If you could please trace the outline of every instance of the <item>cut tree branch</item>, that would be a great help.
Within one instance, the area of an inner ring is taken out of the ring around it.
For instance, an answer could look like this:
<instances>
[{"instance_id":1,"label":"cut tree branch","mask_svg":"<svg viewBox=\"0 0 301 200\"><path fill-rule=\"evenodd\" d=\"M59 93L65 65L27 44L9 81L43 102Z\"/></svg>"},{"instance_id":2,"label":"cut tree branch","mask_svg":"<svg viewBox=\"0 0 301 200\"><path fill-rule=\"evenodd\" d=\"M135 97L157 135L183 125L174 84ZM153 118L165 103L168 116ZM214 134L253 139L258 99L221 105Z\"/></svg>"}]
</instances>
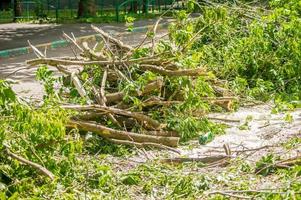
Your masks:
<instances>
[{"instance_id":1,"label":"cut tree branch","mask_svg":"<svg viewBox=\"0 0 301 200\"><path fill-rule=\"evenodd\" d=\"M63 31L63 36L70 42L71 42L82 52L84 52L84 50L80 47L76 41L76 38L75 37L71 38L69 35L64 32Z\"/></svg>"},{"instance_id":2,"label":"cut tree branch","mask_svg":"<svg viewBox=\"0 0 301 200\"><path fill-rule=\"evenodd\" d=\"M48 177L52 180L54 180L55 177L54 174L44 167L38 164L28 160L20 156L13 153L6 147L5 150L6 154L12 158L13 158L24 164L28 165L42 173L44 175Z\"/></svg>"},{"instance_id":3,"label":"cut tree branch","mask_svg":"<svg viewBox=\"0 0 301 200\"><path fill-rule=\"evenodd\" d=\"M28 60L27 63L28 64L32 66L38 65L41 64L46 64L51 66L64 65L68 66L69 65L81 65L85 66L98 65L105 66L111 64L113 64L113 61L90 61L72 60L63 59L47 58L38 58L40 59L36 59ZM122 64L123 61L116 61L115 64Z\"/></svg>"},{"instance_id":4,"label":"cut tree branch","mask_svg":"<svg viewBox=\"0 0 301 200\"><path fill-rule=\"evenodd\" d=\"M120 48L121 49L125 51L131 51L132 49L132 47L128 45L126 45L121 41L111 36L105 32L101 29L93 25L91 25L92 29L93 29L98 33L102 35L102 37L103 37Z\"/></svg>"},{"instance_id":5,"label":"cut tree branch","mask_svg":"<svg viewBox=\"0 0 301 200\"><path fill-rule=\"evenodd\" d=\"M172 158L162 159L161 162L166 163L177 163L194 162L200 162L206 164L210 164L226 160L230 158L231 158L231 156L223 155L217 155L215 156L199 157L195 158L187 157L189 158L182 157L176 158Z\"/></svg>"},{"instance_id":6,"label":"cut tree branch","mask_svg":"<svg viewBox=\"0 0 301 200\"><path fill-rule=\"evenodd\" d=\"M110 107L98 105L69 105L67 106L62 106L62 108L69 109L78 110L83 111L81 110L88 111L92 111L90 110L105 112L126 116L133 118L139 121L144 125L149 128L156 130L159 130L165 127L163 126L166 126L157 121L151 118L146 115L140 113L128 111Z\"/></svg>"},{"instance_id":7,"label":"cut tree branch","mask_svg":"<svg viewBox=\"0 0 301 200\"><path fill-rule=\"evenodd\" d=\"M173 131L165 131L162 130L158 131L152 131L142 132L142 134L151 135L157 136L170 137L179 137L179 134L177 132Z\"/></svg>"},{"instance_id":8,"label":"cut tree branch","mask_svg":"<svg viewBox=\"0 0 301 200\"><path fill-rule=\"evenodd\" d=\"M113 129L93 122L89 122L79 121L70 120L68 124L69 127L76 127L82 130L94 132L105 138L117 139L118 140L126 140L141 143L147 142L161 144L172 147L176 147L178 145L179 139L178 137L169 137L153 136L123 131Z\"/></svg>"},{"instance_id":9,"label":"cut tree branch","mask_svg":"<svg viewBox=\"0 0 301 200\"><path fill-rule=\"evenodd\" d=\"M86 56L90 57L91 60L98 60L103 61L108 59L100 52L97 53L89 47L87 42L83 42L82 45L83 47L83 51Z\"/></svg>"},{"instance_id":10,"label":"cut tree branch","mask_svg":"<svg viewBox=\"0 0 301 200\"><path fill-rule=\"evenodd\" d=\"M134 94L131 95L133 96L140 96L148 94L151 92L158 90L160 90L163 85L163 80L161 76L154 81L151 82L145 86L141 92L137 92ZM118 102L122 101L122 100L125 95L123 92L118 92L116 93L108 94L106 95L107 103Z\"/></svg>"}]
</instances>

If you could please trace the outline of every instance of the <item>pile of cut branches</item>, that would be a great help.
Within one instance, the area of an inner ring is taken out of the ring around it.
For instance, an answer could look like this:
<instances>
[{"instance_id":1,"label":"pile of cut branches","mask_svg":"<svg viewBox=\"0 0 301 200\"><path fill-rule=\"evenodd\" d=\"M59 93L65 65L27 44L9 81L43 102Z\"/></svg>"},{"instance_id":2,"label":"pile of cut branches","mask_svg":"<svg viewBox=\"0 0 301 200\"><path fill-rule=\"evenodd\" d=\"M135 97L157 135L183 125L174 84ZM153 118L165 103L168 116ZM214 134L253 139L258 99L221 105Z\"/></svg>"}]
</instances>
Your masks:
<instances>
[{"instance_id":1,"label":"pile of cut branches","mask_svg":"<svg viewBox=\"0 0 301 200\"><path fill-rule=\"evenodd\" d=\"M180 47L168 39L156 41L155 34L160 20L157 21L152 30L148 32L145 38L138 46L134 47L127 45L95 26L91 26L100 36L102 40L91 48L87 42L79 44L75 38L64 33L64 37L69 41L80 51L80 55L73 58L48 58L36 48L30 44L38 58L27 62L31 66L45 65L55 67L65 75L60 81L61 90L54 90L54 78L47 76L47 69L42 67L38 71L38 78L43 81L48 97L56 97L62 108L76 111L68 122L68 127L96 133L114 143L144 147L148 146L157 148L170 149L177 146L181 137L185 139L181 132L180 123L186 123L181 127L193 137L202 132L209 131L210 127L214 127L213 122L205 121L204 114L210 110L213 106L230 110L234 97L228 96L230 93L223 87L224 83L216 79L212 73L206 71L206 67L183 62L177 54L180 48L184 50L184 46ZM192 42L195 37L190 37Z\"/></svg>"}]
</instances>

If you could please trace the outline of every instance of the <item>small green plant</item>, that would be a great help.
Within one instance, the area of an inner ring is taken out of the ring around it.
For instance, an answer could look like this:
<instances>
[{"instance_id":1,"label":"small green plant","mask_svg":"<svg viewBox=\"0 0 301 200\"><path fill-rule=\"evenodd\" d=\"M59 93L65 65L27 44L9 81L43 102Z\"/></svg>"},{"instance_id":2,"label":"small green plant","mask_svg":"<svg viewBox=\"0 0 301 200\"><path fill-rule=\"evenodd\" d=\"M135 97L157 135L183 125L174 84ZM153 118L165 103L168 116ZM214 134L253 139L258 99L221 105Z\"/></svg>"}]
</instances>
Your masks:
<instances>
[{"instance_id":1,"label":"small green plant","mask_svg":"<svg viewBox=\"0 0 301 200\"><path fill-rule=\"evenodd\" d=\"M262 174L260 175L266 176L270 174L275 172L275 168L274 165L277 159L276 155L270 154L266 156L263 156L256 164L256 168L255 170L257 174Z\"/></svg>"},{"instance_id":2,"label":"small green plant","mask_svg":"<svg viewBox=\"0 0 301 200\"><path fill-rule=\"evenodd\" d=\"M132 32L134 28L134 21L137 19L131 16L125 16L125 20L127 29L127 31Z\"/></svg>"},{"instance_id":3,"label":"small green plant","mask_svg":"<svg viewBox=\"0 0 301 200\"><path fill-rule=\"evenodd\" d=\"M297 147L301 144L301 138L297 136L298 137L293 137L291 138L287 141L282 144L282 146L283 146L287 149L293 149Z\"/></svg>"},{"instance_id":4,"label":"small green plant","mask_svg":"<svg viewBox=\"0 0 301 200\"><path fill-rule=\"evenodd\" d=\"M294 121L293 116L289 113L287 113L284 118L284 122L285 121L289 123L292 123Z\"/></svg>"},{"instance_id":5,"label":"small green plant","mask_svg":"<svg viewBox=\"0 0 301 200\"><path fill-rule=\"evenodd\" d=\"M39 68L38 69L36 73L36 78L37 80L42 82L43 84L46 95L44 95L44 98L45 100L54 98L58 97L57 95L57 91L55 91L55 85L58 81L58 79L54 77L54 72L50 70L49 70L47 66L43 66Z\"/></svg>"},{"instance_id":6,"label":"small green plant","mask_svg":"<svg viewBox=\"0 0 301 200\"><path fill-rule=\"evenodd\" d=\"M206 143L210 141L214 135L219 135L224 134L225 130L225 126L221 124L217 124L206 119L202 119L193 117L183 116L179 116L177 117L173 116L168 122L168 127L172 128L172 129L177 131L180 135L183 142L187 141L190 139L195 138L199 136L203 138L202 135L205 135L206 133L210 133L210 135L211 139L208 138L203 142Z\"/></svg>"},{"instance_id":7,"label":"small green plant","mask_svg":"<svg viewBox=\"0 0 301 200\"><path fill-rule=\"evenodd\" d=\"M253 116L249 115L248 115L245 120L245 122L238 127L240 131L241 130L249 130L250 128L249 123L253 120Z\"/></svg>"},{"instance_id":8,"label":"small green plant","mask_svg":"<svg viewBox=\"0 0 301 200\"><path fill-rule=\"evenodd\" d=\"M122 177L121 178L122 183L126 185L138 185L141 181L140 175L138 174L132 173L128 173L130 174L126 174Z\"/></svg>"}]
</instances>

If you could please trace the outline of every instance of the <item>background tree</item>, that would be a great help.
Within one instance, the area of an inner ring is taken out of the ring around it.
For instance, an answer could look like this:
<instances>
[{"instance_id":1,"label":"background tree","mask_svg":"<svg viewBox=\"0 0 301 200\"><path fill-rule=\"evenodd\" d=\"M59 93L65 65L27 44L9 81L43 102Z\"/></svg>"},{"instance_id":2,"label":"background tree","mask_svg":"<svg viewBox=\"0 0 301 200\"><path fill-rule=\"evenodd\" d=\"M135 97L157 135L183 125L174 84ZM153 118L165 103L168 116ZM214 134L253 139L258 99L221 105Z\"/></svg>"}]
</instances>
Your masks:
<instances>
[{"instance_id":1,"label":"background tree","mask_svg":"<svg viewBox=\"0 0 301 200\"><path fill-rule=\"evenodd\" d=\"M91 17L96 16L96 0L80 0L79 2L78 11L78 15L79 19L81 17Z\"/></svg>"},{"instance_id":2,"label":"background tree","mask_svg":"<svg viewBox=\"0 0 301 200\"><path fill-rule=\"evenodd\" d=\"M131 5L129 12L136 13L137 13L138 9L138 1L134 1ZM144 0L140 1L142 2L142 12L145 13L146 13L146 12L148 8L147 4L148 2L148 0Z\"/></svg>"},{"instance_id":3,"label":"background tree","mask_svg":"<svg viewBox=\"0 0 301 200\"><path fill-rule=\"evenodd\" d=\"M14 20L15 22L18 16L19 18L22 14L21 1L21 0L15 0L13 1L14 3L13 9L14 13Z\"/></svg>"},{"instance_id":4,"label":"background tree","mask_svg":"<svg viewBox=\"0 0 301 200\"><path fill-rule=\"evenodd\" d=\"M9 0L2 0L4 1L0 1L0 10L8 10L10 6L11 1Z\"/></svg>"}]
</instances>

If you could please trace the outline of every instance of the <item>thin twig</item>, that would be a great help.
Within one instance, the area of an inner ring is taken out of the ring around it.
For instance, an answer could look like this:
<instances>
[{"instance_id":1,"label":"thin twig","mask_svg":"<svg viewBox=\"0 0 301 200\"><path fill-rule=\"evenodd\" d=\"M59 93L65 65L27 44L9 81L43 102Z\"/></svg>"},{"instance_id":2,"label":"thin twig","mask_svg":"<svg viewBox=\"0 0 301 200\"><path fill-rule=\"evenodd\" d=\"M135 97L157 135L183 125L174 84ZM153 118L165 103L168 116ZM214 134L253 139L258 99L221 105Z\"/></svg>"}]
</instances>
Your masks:
<instances>
[{"instance_id":1,"label":"thin twig","mask_svg":"<svg viewBox=\"0 0 301 200\"><path fill-rule=\"evenodd\" d=\"M75 47L76 46L81 52L85 52L84 51L79 45L76 41L76 39L72 33L73 38L72 38L64 32L63 31L63 36L69 41L73 43Z\"/></svg>"},{"instance_id":2,"label":"thin twig","mask_svg":"<svg viewBox=\"0 0 301 200\"><path fill-rule=\"evenodd\" d=\"M102 36L112 43L116 45L123 50L127 51L131 51L132 49L132 47L128 45L126 45L121 41L111 36L105 32L101 29L93 25L91 25L92 29L93 29L97 32Z\"/></svg>"},{"instance_id":3,"label":"thin twig","mask_svg":"<svg viewBox=\"0 0 301 200\"><path fill-rule=\"evenodd\" d=\"M152 44L151 53L151 55L154 55L155 47L155 40L157 29L159 24L162 19L160 16L159 18L156 22L153 28Z\"/></svg>"},{"instance_id":4,"label":"thin twig","mask_svg":"<svg viewBox=\"0 0 301 200\"><path fill-rule=\"evenodd\" d=\"M36 55L38 58L45 58L45 55L43 53L30 43L29 39L28 42L29 46L33 49L33 51Z\"/></svg>"},{"instance_id":5,"label":"thin twig","mask_svg":"<svg viewBox=\"0 0 301 200\"><path fill-rule=\"evenodd\" d=\"M116 144L131 145L133 145L139 148L150 147L154 147L159 149L168 150L176 153L178 154L182 153L180 151L176 149L165 145L154 143L148 142L144 142L140 143L136 142L123 140L110 139L108 140Z\"/></svg>"},{"instance_id":6,"label":"thin twig","mask_svg":"<svg viewBox=\"0 0 301 200\"><path fill-rule=\"evenodd\" d=\"M143 64L139 65L140 70L141 69L150 71L161 74L161 75L172 76L197 76L206 75L205 70L205 68L201 67L194 69L189 69L177 70L173 71L171 70L167 70L162 67L157 66L153 65L152 65Z\"/></svg>"},{"instance_id":7,"label":"thin twig","mask_svg":"<svg viewBox=\"0 0 301 200\"><path fill-rule=\"evenodd\" d=\"M222 191L214 191L207 194L210 195L214 195L218 194L231 197L239 199L252 199L252 197L249 197L238 195L233 194Z\"/></svg>"}]
</instances>

